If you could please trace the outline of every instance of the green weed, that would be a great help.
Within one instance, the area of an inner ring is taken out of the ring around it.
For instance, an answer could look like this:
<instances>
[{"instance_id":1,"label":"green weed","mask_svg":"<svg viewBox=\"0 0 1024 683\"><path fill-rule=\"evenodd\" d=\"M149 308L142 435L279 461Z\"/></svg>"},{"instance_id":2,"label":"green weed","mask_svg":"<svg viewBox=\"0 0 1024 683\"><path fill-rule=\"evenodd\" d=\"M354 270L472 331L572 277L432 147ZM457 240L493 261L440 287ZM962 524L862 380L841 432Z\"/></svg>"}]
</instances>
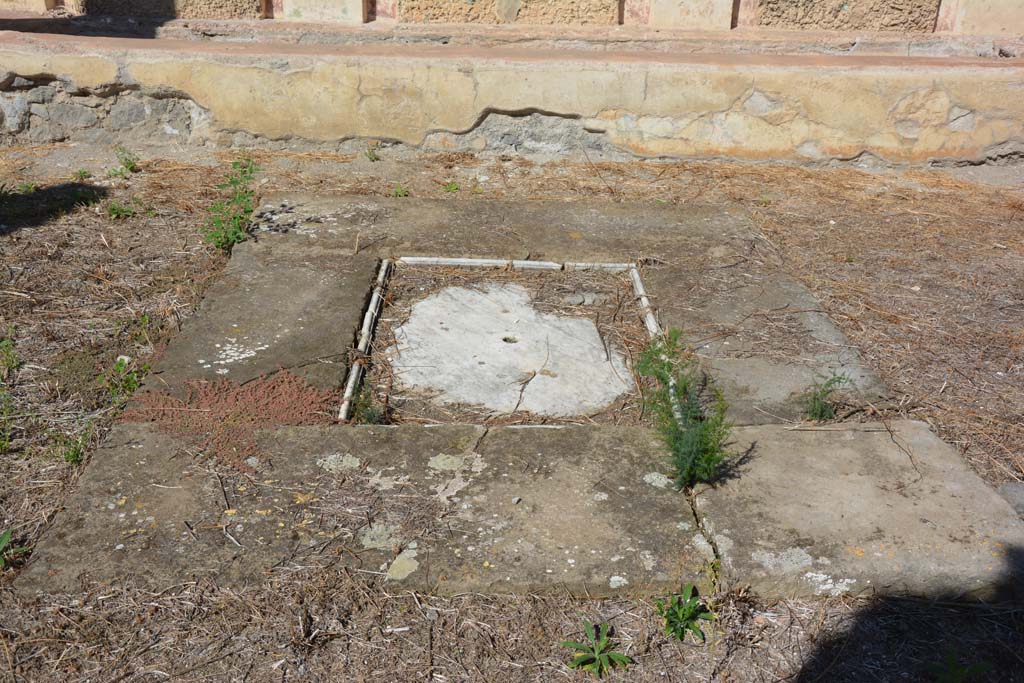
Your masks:
<instances>
[{"instance_id":1,"label":"green weed","mask_svg":"<svg viewBox=\"0 0 1024 683\"><path fill-rule=\"evenodd\" d=\"M92 173L86 169L82 168L75 171L71 176L72 180L80 181L84 181L89 179L92 177Z\"/></svg>"},{"instance_id":2,"label":"green weed","mask_svg":"<svg viewBox=\"0 0 1024 683\"><path fill-rule=\"evenodd\" d=\"M33 194L38 188L37 183L25 182L17 185L17 192L23 195Z\"/></svg>"},{"instance_id":3,"label":"green weed","mask_svg":"<svg viewBox=\"0 0 1024 683\"><path fill-rule=\"evenodd\" d=\"M12 416L14 415L15 409L13 396L6 390L0 388L0 454L5 454L10 451L13 439L13 429Z\"/></svg>"},{"instance_id":4,"label":"green weed","mask_svg":"<svg viewBox=\"0 0 1024 683\"><path fill-rule=\"evenodd\" d=\"M371 162L374 163L380 161L380 157L375 147L369 144L364 152L365 157Z\"/></svg>"},{"instance_id":5,"label":"green weed","mask_svg":"<svg viewBox=\"0 0 1024 683\"><path fill-rule=\"evenodd\" d=\"M128 174L140 172L139 160L138 156L123 146L118 145L115 149L115 154L120 168L125 170Z\"/></svg>"},{"instance_id":6,"label":"green weed","mask_svg":"<svg viewBox=\"0 0 1024 683\"><path fill-rule=\"evenodd\" d=\"M398 198L405 197L409 197L409 190L406 189L399 184L396 184L395 188L393 192L393 196Z\"/></svg>"},{"instance_id":7,"label":"green weed","mask_svg":"<svg viewBox=\"0 0 1024 683\"><path fill-rule=\"evenodd\" d=\"M930 664L928 668L936 683L968 683L973 681L988 680L985 676L991 672L992 667L989 662L977 662L961 665L956 648L950 648L946 653L942 661Z\"/></svg>"},{"instance_id":8,"label":"green weed","mask_svg":"<svg viewBox=\"0 0 1024 683\"><path fill-rule=\"evenodd\" d=\"M61 434L56 437L56 446L61 458L67 463L71 465L78 465L82 463L90 441L92 437L92 429L90 426L84 433L77 437L70 438Z\"/></svg>"},{"instance_id":9,"label":"green weed","mask_svg":"<svg viewBox=\"0 0 1024 683\"><path fill-rule=\"evenodd\" d=\"M16 371L22 366L22 361L18 358L14 336L14 328L10 327L7 336L0 340L0 379L5 379L11 374Z\"/></svg>"},{"instance_id":10,"label":"green weed","mask_svg":"<svg viewBox=\"0 0 1024 683\"><path fill-rule=\"evenodd\" d=\"M204 240L213 246L228 252L237 244L245 241L248 237L251 221L255 208L255 192L251 186L259 169L251 159L243 158L232 163L232 170L227 174L223 183L216 187L221 190L226 190L230 193L227 199L214 203L209 209L209 218L204 234Z\"/></svg>"},{"instance_id":11,"label":"green weed","mask_svg":"<svg viewBox=\"0 0 1024 683\"><path fill-rule=\"evenodd\" d=\"M667 600L655 599L657 613L663 618L665 634L681 641L685 639L687 632L691 633L702 642L707 640L699 622L713 620L714 616L696 594L696 588L692 585L686 585L680 595L672 595Z\"/></svg>"},{"instance_id":12,"label":"green weed","mask_svg":"<svg viewBox=\"0 0 1024 683\"><path fill-rule=\"evenodd\" d=\"M149 370L149 366L145 364L137 368L133 367L131 360L124 356L120 356L116 361L113 367L103 377L106 388L111 401L115 405L122 405L138 389L145 375Z\"/></svg>"},{"instance_id":13,"label":"green weed","mask_svg":"<svg viewBox=\"0 0 1024 683\"><path fill-rule=\"evenodd\" d=\"M356 395L353 405L352 413L353 417L353 422L359 424L386 424L387 420L386 410L381 406L377 405L373 398L371 393L364 388Z\"/></svg>"},{"instance_id":14,"label":"green weed","mask_svg":"<svg viewBox=\"0 0 1024 683\"><path fill-rule=\"evenodd\" d=\"M680 331L672 330L653 342L640 356L636 366L639 375L656 380L658 386L647 393L645 401L655 418L659 432L671 451L677 488L685 488L713 479L720 466L727 458L726 444L730 435L731 425L726 419L727 404L720 392L709 388L707 379L680 343Z\"/></svg>"},{"instance_id":15,"label":"green weed","mask_svg":"<svg viewBox=\"0 0 1024 683\"><path fill-rule=\"evenodd\" d=\"M116 178L125 179L130 178L131 172L124 168L119 166L115 168L108 171L108 178Z\"/></svg>"},{"instance_id":16,"label":"green weed","mask_svg":"<svg viewBox=\"0 0 1024 683\"><path fill-rule=\"evenodd\" d=\"M459 184L453 181L445 184L443 186L444 191L452 193L458 192L460 189Z\"/></svg>"},{"instance_id":17,"label":"green weed","mask_svg":"<svg viewBox=\"0 0 1024 683\"><path fill-rule=\"evenodd\" d=\"M16 556L27 552L27 547L13 546L11 544L13 533L13 529L8 529L0 534L0 571L8 566L12 558Z\"/></svg>"},{"instance_id":18,"label":"green weed","mask_svg":"<svg viewBox=\"0 0 1024 683\"><path fill-rule=\"evenodd\" d=\"M838 374L834 371L827 377L817 377L812 389L803 397L803 406L807 416L813 421L822 422L836 419L836 406L832 395L843 386L852 385L852 381L846 374Z\"/></svg>"},{"instance_id":19,"label":"green weed","mask_svg":"<svg viewBox=\"0 0 1024 683\"><path fill-rule=\"evenodd\" d=\"M85 189L75 189L72 196L75 207L88 207L96 204L99 200L99 196L97 192Z\"/></svg>"},{"instance_id":20,"label":"green weed","mask_svg":"<svg viewBox=\"0 0 1024 683\"><path fill-rule=\"evenodd\" d=\"M570 668L589 671L599 678L619 666L624 668L633 662L632 658L613 650L614 644L611 640L611 625L603 624L594 625L584 619L584 633L587 639L586 643L566 640L561 643L562 646L575 650L576 654L569 664Z\"/></svg>"},{"instance_id":21,"label":"green weed","mask_svg":"<svg viewBox=\"0 0 1024 683\"><path fill-rule=\"evenodd\" d=\"M113 220L120 220L130 218L135 215L134 209L129 205L113 200L107 205L106 210L108 217Z\"/></svg>"}]
</instances>

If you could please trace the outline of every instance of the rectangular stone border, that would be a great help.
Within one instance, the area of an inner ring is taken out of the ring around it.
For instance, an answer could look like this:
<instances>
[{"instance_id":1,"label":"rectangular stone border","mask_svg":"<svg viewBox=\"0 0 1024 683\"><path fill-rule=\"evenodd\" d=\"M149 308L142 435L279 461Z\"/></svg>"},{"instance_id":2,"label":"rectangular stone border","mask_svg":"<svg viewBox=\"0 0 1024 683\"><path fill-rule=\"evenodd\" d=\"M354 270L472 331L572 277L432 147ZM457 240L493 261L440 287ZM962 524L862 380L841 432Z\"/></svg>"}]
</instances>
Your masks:
<instances>
[{"instance_id":1,"label":"rectangular stone border","mask_svg":"<svg viewBox=\"0 0 1024 683\"><path fill-rule=\"evenodd\" d=\"M396 258L393 265L420 265L477 268L510 268L516 270L547 270L556 271L589 270L602 270L612 272L628 272L633 285L634 293L644 319L645 326L652 340L658 338L663 333L641 278L638 266L632 263L571 262L532 261L528 260L409 256ZM393 266L391 259L382 259L377 278L364 316L357 347L361 357L356 359L350 367L338 416L339 421L344 422L350 418L355 393L365 373L364 360L369 354L370 345L381 309L388 278Z\"/></svg>"}]
</instances>

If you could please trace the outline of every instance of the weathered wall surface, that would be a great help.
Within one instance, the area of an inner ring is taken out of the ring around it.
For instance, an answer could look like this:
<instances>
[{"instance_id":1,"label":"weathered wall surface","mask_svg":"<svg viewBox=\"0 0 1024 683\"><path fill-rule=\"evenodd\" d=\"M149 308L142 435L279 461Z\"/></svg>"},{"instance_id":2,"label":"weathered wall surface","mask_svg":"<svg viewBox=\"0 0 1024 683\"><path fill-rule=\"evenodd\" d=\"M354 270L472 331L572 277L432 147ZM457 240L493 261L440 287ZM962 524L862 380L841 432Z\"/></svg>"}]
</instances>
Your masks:
<instances>
[{"instance_id":1,"label":"weathered wall surface","mask_svg":"<svg viewBox=\"0 0 1024 683\"><path fill-rule=\"evenodd\" d=\"M199 142L262 144L275 140L330 146L349 139L378 138L443 148L493 149L503 132L491 122L502 116L532 114L535 125L573 126L612 149L635 155L817 161L872 155L894 163L921 163L934 159L971 160L1024 155L1024 66L978 60L947 63L943 60L735 55L724 59L654 55L616 59L599 53L562 52L540 59L532 51L499 50L460 55L440 48L323 49L247 55L245 45L203 54L187 42L175 50L149 51L127 49L93 50L90 56L59 55L30 42L16 50L7 40L0 52L0 96L6 139L41 141L118 134ZM181 105L162 109L156 102L171 100ZM61 43L62 49L86 52L84 47ZM52 95L37 92L41 85L56 88Z\"/></svg>"},{"instance_id":2,"label":"weathered wall surface","mask_svg":"<svg viewBox=\"0 0 1024 683\"><path fill-rule=\"evenodd\" d=\"M56 6L56 0L0 0L0 10L7 11L42 13L52 9Z\"/></svg>"},{"instance_id":3,"label":"weathered wall surface","mask_svg":"<svg viewBox=\"0 0 1024 683\"><path fill-rule=\"evenodd\" d=\"M936 25L936 31L981 35L1024 35L1024 3L1020 0L942 0Z\"/></svg>"},{"instance_id":4,"label":"weathered wall surface","mask_svg":"<svg viewBox=\"0 0 1024 683\"><path fill-rule=\"evenodd\" d=\"M906 31L930 32L934 29L938 12L939 0L758 0L756 12L758 25L792 29Z\"/></svg>"},{"instance_id":5,"label":"weathered wall surface","mask_svg":"<svg viewBox=\"0 0 1024 683\"><path fill-rule=\"evenodd\" d=\"M440 22L457 23L510 23L541 24L613 25L619 22L619 0L398 0L397 10L399 19L409 22L428 23Z\"/></svg>"},{"instance_id":6,"label":"weathered wall surface","mask_svg":"<svg viewBox=\"0 0 1024 683\"><path fill-rule=\"evenodd\" d=\"M96 15L162 17L226 19L259 18L263 13L263 0L67 0L66 5L70 10L79 13Z\"/></svg>"}]
</instances>

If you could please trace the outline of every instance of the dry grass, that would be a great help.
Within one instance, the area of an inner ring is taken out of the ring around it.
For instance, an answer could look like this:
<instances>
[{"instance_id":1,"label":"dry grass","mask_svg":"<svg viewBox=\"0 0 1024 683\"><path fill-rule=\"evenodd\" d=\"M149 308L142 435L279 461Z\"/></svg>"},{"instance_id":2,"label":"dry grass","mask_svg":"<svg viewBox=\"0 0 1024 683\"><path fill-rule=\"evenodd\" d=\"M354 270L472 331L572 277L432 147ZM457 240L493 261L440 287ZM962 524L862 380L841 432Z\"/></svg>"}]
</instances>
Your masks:
<instances>
[{"instance_id":1,"label":"dry grass","mask_svg":"<svg viewBox=\"0 0 1024 683\"><path fill-rule=\"evenodd\" d=\"M99 587L77 595L17 596L9 587L16 570L0 576L0 681L313 680L537 681L585 679L567 670L559 639L578 635L580 615L614 624L621 648L638 662L615 679L754 681L934 681L928 667L948 656L992 665L981 680L1024 681L1024 612L1012 609L967 607L953 602L840 600L763 603L735 591L716 596L716 635L708 647L666 640L650 604L642 600L581 601L564 597L466 595L445 599L409 593L391 594L378 578L332 567L275 575L240 591L201 581L152 592L127 584ZM963 183L938 172L874 175L852 170L821 170L715 163L545 164L442 155L395 161L385 149L378 164L330 155L260 155L268 188L389 195L398 182L413 195L464 200L478 186L487 198L589 200L672 203L709 202L750 218L772 244L778 264L809 284L838 324L917 416L930 420L991 483L1024 479L1024 331L1024 206L1018 193ZM21 367L5 381L19 411L12 452L0 457L0 525L15 528L17 542L31 548L53 518L79 470L53 453L61 438L75 438L91 425L98 439L112 415L95 378L120 353L142 362L190 314L221 260L198 243L202 208L211 198L210 168L198 164L150 161L130 182L107 184L108 197L142 207L133 218L113 222L94 209L39 202L0 236L0 326L13 326ZM37 181L42 191L63 181L41 169L69 150L53 146L0 156L0 182ZM439 184L454 180L465 190L447 194Z\"/></svg>"}]
</instances>

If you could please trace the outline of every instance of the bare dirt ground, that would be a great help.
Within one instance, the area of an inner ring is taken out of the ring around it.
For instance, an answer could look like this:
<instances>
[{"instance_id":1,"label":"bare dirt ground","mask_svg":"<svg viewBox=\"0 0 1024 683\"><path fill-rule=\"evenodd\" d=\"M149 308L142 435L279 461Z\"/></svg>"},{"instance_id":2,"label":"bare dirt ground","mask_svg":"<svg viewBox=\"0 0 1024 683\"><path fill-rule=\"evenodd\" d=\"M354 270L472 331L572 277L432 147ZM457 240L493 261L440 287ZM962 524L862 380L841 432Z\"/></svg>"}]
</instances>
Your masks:
<instances>
[{"instance_id":1,"label":"bare dirt ground","mask_svg":"<svg viewBox=\"0 0 1024 683\"><path fill-rule=\"evenodd\" d=\"M1024 680L1024 609L963 604L950 595L924 600L837 599L767 603L747 597L738 586L715 596L708 645L665 638L652 604L641 600L586 601L560 597L466 595L447 600L411 593L387 594L377 577L328 568L269 578L262 584L234 591L206 582L147 592L128 582L76 594L31 599L13 594L10 583L53 518L116 412L117 389L155 354L194 308L225 260L200 243L200 225L233 153L140 150L141 170L124 180L105 178L117 164L112 149L57 147L5 149L0 161L0 258L0 336L10 341L1 372L0 530L13 529L13 545L23 548L0 573L0 681L315 680L585 680L565 666L569 657L559 640L580 637L580 616L613 624L618 645L636 664L612 677L623 680L834 681ZM412 156L381 148L378 162L367 156L259 154L261 189L393 195L397 186L412 197L549 199L716 204L751 221L773 246L778 265L810 285L830 315L900 396L903 412L928 421L992 484L1024 480L1024 192L963 181L942 172L869 173L850 169L819 170L713 162L596 164L477 158L465 154ZM1024 557L1021 566L1009 580L1024 581ZM129 357L121 372L112 369L121 355ZM69 179L81 167L95 177Z\"/></svg>"}]
</instances>

